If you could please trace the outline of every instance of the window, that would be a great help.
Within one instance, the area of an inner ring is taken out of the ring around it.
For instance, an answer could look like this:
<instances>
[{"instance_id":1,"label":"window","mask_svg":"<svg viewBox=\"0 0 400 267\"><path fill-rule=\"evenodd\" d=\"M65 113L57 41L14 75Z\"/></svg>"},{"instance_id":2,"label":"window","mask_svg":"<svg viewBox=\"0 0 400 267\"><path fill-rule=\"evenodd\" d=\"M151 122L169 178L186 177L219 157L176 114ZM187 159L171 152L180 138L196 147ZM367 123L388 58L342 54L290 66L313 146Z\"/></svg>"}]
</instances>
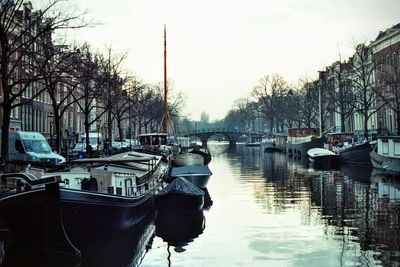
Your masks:
<instances>
[{"instance_id":1,"label":"window","mask_svg":"<svg viewBox=\"0 0 400 267\"><path fill-rule=\"evenodd\" d=\"M400 155L400 142L394 142L394 154L396 155Z\"/></svg>"},{"instance_id":2,"label":"window","mask_svg":"<svg viewBox=\"0 0 400 267\"><path fill-rule=\"evenodd\" d=\"M384 154L388 154L389 152L389 146L387 140L386 142L382 142L382 153Z\"/></svg>"}]
</instances>

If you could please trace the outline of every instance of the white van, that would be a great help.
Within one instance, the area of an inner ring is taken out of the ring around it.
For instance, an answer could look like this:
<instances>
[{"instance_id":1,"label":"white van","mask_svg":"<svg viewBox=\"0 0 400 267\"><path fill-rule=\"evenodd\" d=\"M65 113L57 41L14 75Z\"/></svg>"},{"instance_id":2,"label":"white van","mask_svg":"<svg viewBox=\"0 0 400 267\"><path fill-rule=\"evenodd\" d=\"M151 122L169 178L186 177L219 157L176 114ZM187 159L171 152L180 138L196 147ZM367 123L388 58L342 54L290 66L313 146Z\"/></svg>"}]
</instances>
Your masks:
<instances>
[{"instance_id":1,"label":"white van","mask_svg":"<svg viewBox=\"0 0 400 267\"><path fill-rule=\"evenodd\" d=\"M56 165L61 164L66 162L65 158L52 151L46 139L41 133L35 132L15 131L17 132L9 132L9 144L8 148L9 152L9 160L31 161L46 162L50 162Z\"/></svg>"},{"instance_id":2,"label":"white van","mask_svg":"<svg viewBox=\"0 0 400 267\"><path fill-rule=\"evenodd\" d=\"M91 132L93 133L89 133L89 143L93 150L103 150L103 142L101 133L95 133ZM82 143L86 144L86 134L84 134L82 138Z\"/></svg>"}]
</instances>

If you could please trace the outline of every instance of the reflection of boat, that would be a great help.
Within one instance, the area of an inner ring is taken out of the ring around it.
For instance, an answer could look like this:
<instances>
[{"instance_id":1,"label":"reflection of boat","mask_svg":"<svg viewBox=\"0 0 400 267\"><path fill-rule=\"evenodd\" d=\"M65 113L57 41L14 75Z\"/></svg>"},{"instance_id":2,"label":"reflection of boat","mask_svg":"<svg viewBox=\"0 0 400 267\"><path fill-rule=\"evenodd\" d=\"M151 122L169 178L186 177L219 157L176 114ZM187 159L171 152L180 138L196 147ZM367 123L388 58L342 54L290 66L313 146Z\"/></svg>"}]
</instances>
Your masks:
<instances>
[{"instance_id":1,"label":"reflection of boat","mask_svg":"<svg viewBox=\"0 0 400 267\"><path fill-rule=\"evenodd\" d=\"M389 200L391 202L398 204L400 200L400 182L396 179L390 179L386 174L381 171L377 169L374 169L371 174L371 182L377 190L379 199L380 198L385 198Z\"/></svg>"},{"instance_id":2,"label":"reflection of boat","mask_svg":"<svg viewBox=\"0 0 400 267\"><path fill-rule=\"evenodd\" d=\"M161 157L134 157L130 156L125 159L93 159L93 162L107 164L92 170L85 179L74 172L69 172L53 174L42 179L32 180L25 175L17 174L7 174L2 177L15 177L30 185L41 182L43 186L5 197L0 200L0 208L7 226L11 230L13 239L26 243L50 245L52 249L70 251L73 255L86 240L98 240L118 234L140 223L147 214L153 210L154 204L154 195L159 185L158 181L164 174L165 170L162 166ZM126 161L129 166L116 163ZM81 162L89 163L90 159L85 159Z\"/></svg>"},{"instance_id":3,"label":"reflection of boat","mask_svg":"<svg viewBox=\"0 0 400 267\"><path fill-rule=\"evenodd\" d=\"M314 167L328 168L335 167L338 165L339 159L339 155L327 149L321 148L314 148L309 150L308 150L307 154L310 162L314 165Z\"/></svg>"},{"instance_id":4,"label":"reflection of boat","mask_svg":"<svg viewBox=\"0 0 400 267\"><path fill-rule=\"evenodd\" d=\"M156 221L156 235L160 237L171 246L175 246L175 251L180 252L184 251L183 247L187 245L190 242L201 234L202 234L205 228L205 220L204 216L203 211L194 214L186 215L172 215L164 214L157 216Z\"/></svg>"},{"instance_id":5,"label":"reflection of boat","mask_svg":"<svg viewBox=\"0 0 400 267\"><path fill-rule=\"evenodd\" d=\"M347 176L353 180L362 183L368 183L373 169L371 165L367 165L362 168L356 165L350 164L344 164L340 165L340 170L343 174Z\"/></svg>"},{"instance_id":6,"label":"reflection of boat","mask_svg":"<svg viewBox=\"0 0 400 267\"><path fill-rule=\"evenodd\" d=\"M288 130L288 135L286 147L286 151L288 155L306 157L307 155L307 151L313 148L323 148L323 142L322 138L318 136L318 130L314 128L292 128Z\"/></svg>"},{"instance_id":7,"label":"reflection of boat","mask_svg":"<svg viewBox=\"0 0 400 267\"><path fill-rule=\"evenodd\" d=\"M204 193L204 201L203 210L209 210L213 204L213 200L211 198L211 194L210 196L209 192L207 188L203 188L201 189Z\"/></svg>"},{"instance_id":8,"label":"reflection of boat","mask_svg":"<svg viewBox=\"0 0 400 267\"><path fill-rule=\"evenodd\" d=\"M182 167L173 167L171 171L170 176L171 178L178 177L182 177L186 179L195 185L199 188L206 188L209 180L212 173L208 167L209 166L184 166Z\"/></svg>"},{"instance_id":9,"label":"reflection of boat","mask_svg":"<svg viewBox=\"0 0 400 267\"><path fill-rule=\"evenodd\" d=\"M192 183L185 179L180 177L176 177L164 188L156 194L155 199L155 203L156 209L158 213L181 214L186 214L197 213L202 210L204 202L204 193Z\"/></svg>"},{"instance_id":10,"label":"reflection of boat","mask_svg":"<svg viewBox=\"0 0 400 267\"><path fill-rule=\"evenodd\" d=\"M154 220L154 213L149 213L141 222L128 230L120 234L109 237L111 238L102 239L101 242L86 239L80 248L82 255L81 259L76 260L60 255L54 256L48 255L44 255L35 248L24 247L23 245L10 242L7 245L4 262L4 266L93 266L101 267L110 266L138 266L142 257L146 252L147 247L149 243L154 236L155 231Z\"/></svg>"},{"instance_id":11,"label":"reflection of boat","mask_svg":"<svg viewBox=\"0 0 400 267\"><path fill-rule=\"evenodd\" d=\"M374 167L392 175L400 175L400 136L395 136L397 137L391 136L393 137L382 137L378 138L377 143L372 151L371 150L370 157L371 161Z\"/></svg>"}]
</instances>

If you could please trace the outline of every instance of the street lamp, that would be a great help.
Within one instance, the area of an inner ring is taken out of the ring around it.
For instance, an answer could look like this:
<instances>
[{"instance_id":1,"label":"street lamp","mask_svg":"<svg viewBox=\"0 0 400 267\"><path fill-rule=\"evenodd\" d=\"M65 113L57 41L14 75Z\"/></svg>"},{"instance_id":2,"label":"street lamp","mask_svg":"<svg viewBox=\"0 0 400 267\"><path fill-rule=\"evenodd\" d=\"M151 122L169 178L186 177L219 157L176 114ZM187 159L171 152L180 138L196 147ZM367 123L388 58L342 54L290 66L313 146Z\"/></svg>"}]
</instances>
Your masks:
<instances>
[{"instance_id":1,"label":"street lamp","mask_svg":"<svg viewBox=\"0 0 400 267\"><path fill-rule=\"evenodd\" d=\"M49 123L50 127L49 131L50 133L49 132L50 138L50 146L53 150L52 139L52 132L53 122L54 114L51 112L49 112L48 115L49 121L50 119Z\"/></svg>"}]
</instances>

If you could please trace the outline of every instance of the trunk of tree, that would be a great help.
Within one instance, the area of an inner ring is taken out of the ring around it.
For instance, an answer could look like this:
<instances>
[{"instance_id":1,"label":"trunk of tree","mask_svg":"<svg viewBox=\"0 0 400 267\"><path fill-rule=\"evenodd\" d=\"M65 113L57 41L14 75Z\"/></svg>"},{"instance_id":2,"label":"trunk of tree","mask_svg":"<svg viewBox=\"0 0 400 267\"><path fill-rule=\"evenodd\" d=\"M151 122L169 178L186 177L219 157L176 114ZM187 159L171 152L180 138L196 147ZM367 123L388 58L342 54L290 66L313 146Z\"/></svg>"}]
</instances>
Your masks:
<instances>
[{"instance_id":1,"label":"trunk of tree","mask_svg":"<svg viewBox=\"0 0 400 267\"><path fill-rule=\"evenodd\" d=\"M61 119L58 113L58 110L56 109L53 110L54 114L54 124L56 135L56 143L55 150L58 152L56 153L60 153L60 149L61 149L60 145L61 141L61 130L60 119Z\"/></svg>"},{"instance_id":2,"label":"trunk of tree","mask_svg":"<svg viewBox=\"0 0 400 267\"><path fill-rule=\"evenodd\" d=\"M270 133L274 132L273 131L273 126L274 122L273 118L271 118L269 119L270 125Z\"/></svg>"},{"instance_id":3,"label":"trunk of tree","mask_svg":"<svg viewBox=\"0 0 400 267\"><path fill-rule=\"evenodd\" d=\"M90 130L89 117L89 112L85 112L85 119L84 123L85 133L85 141L86 153L87 157L92 157L92 150L90 146L89 134Z\"/></svg>"},{"instance_id":4,"label":"trunk of tree","mask_svg":"<svg viewBox=\"0 0 400 267\"><path fill-rule=\"evenodd\" d=\"M3 162L7 161L9 159L8 154L9 148L8 150L9 136L10 121L11 109L11 105L6 102L3 102L2 107L3 111L3 115L2 134L1 151L1 155Z\"/></svg>"},{"instance_id":5,"label":"trunk of tree","mask_svg":"<svg viewBox=\"0 0 400 267\"><path fill-rule=\"evenodd\" d=\"M123 135L121 121L119 118L117 121L117 125L119 133L119 140L123 140Z\"/></svg>"},{"instance_id":6,"label":"trunk of tree","mask_svg":"<svg viewBox=\"0 0 400 267\"><path fill-rule=\"evenodd\" d=\"M109 148L113 147L112 146L112 114L110 109L108 112L107 110L108 122L108 134L109 144Z\"/></svg>"},{"instance_id":7,"label":"trunk of tree","mask_svg":"<svg viewBox=\"0 0 400 267\"><path fill-rule=\"evenodd\" d=\"M368 118L369 120L368 115L368 111L369 110L365 109L363 111L364 115L363 113L364 119L364 138L367 139L368 139Z\"/></svg>"},{"instance_id":8,"label":"trunk of tree","mask_svg":"<svg viewBox=\"0 0 400 267\"><path fill-rule=\"evenodd\" d=\"M342 109L340 114L341 122L341 132L346 132L345 121L345 115Z\"/></svg>"},{"instance_id":9,"label":"trunk of tree","mask_svg":"<svg viewBox=\"0 0 400 267\"><path fill-rule=\"evenodd\" d=\"M397 135L400 135L400 110L397 110L396 115L397 129Z\"/></svg>"},{"instance_id":10,"label":"trunk of tree","mask_svg":"<svg viewBox=\"0 0 400 267\"><path fill-rule=\"evenodd\" d=\"M137 121L138 125L138 135L140 135L142 131L142 119L141 114L139 111L137 116L138 120L138 123Z\"/></svg>"}]
</instances>

